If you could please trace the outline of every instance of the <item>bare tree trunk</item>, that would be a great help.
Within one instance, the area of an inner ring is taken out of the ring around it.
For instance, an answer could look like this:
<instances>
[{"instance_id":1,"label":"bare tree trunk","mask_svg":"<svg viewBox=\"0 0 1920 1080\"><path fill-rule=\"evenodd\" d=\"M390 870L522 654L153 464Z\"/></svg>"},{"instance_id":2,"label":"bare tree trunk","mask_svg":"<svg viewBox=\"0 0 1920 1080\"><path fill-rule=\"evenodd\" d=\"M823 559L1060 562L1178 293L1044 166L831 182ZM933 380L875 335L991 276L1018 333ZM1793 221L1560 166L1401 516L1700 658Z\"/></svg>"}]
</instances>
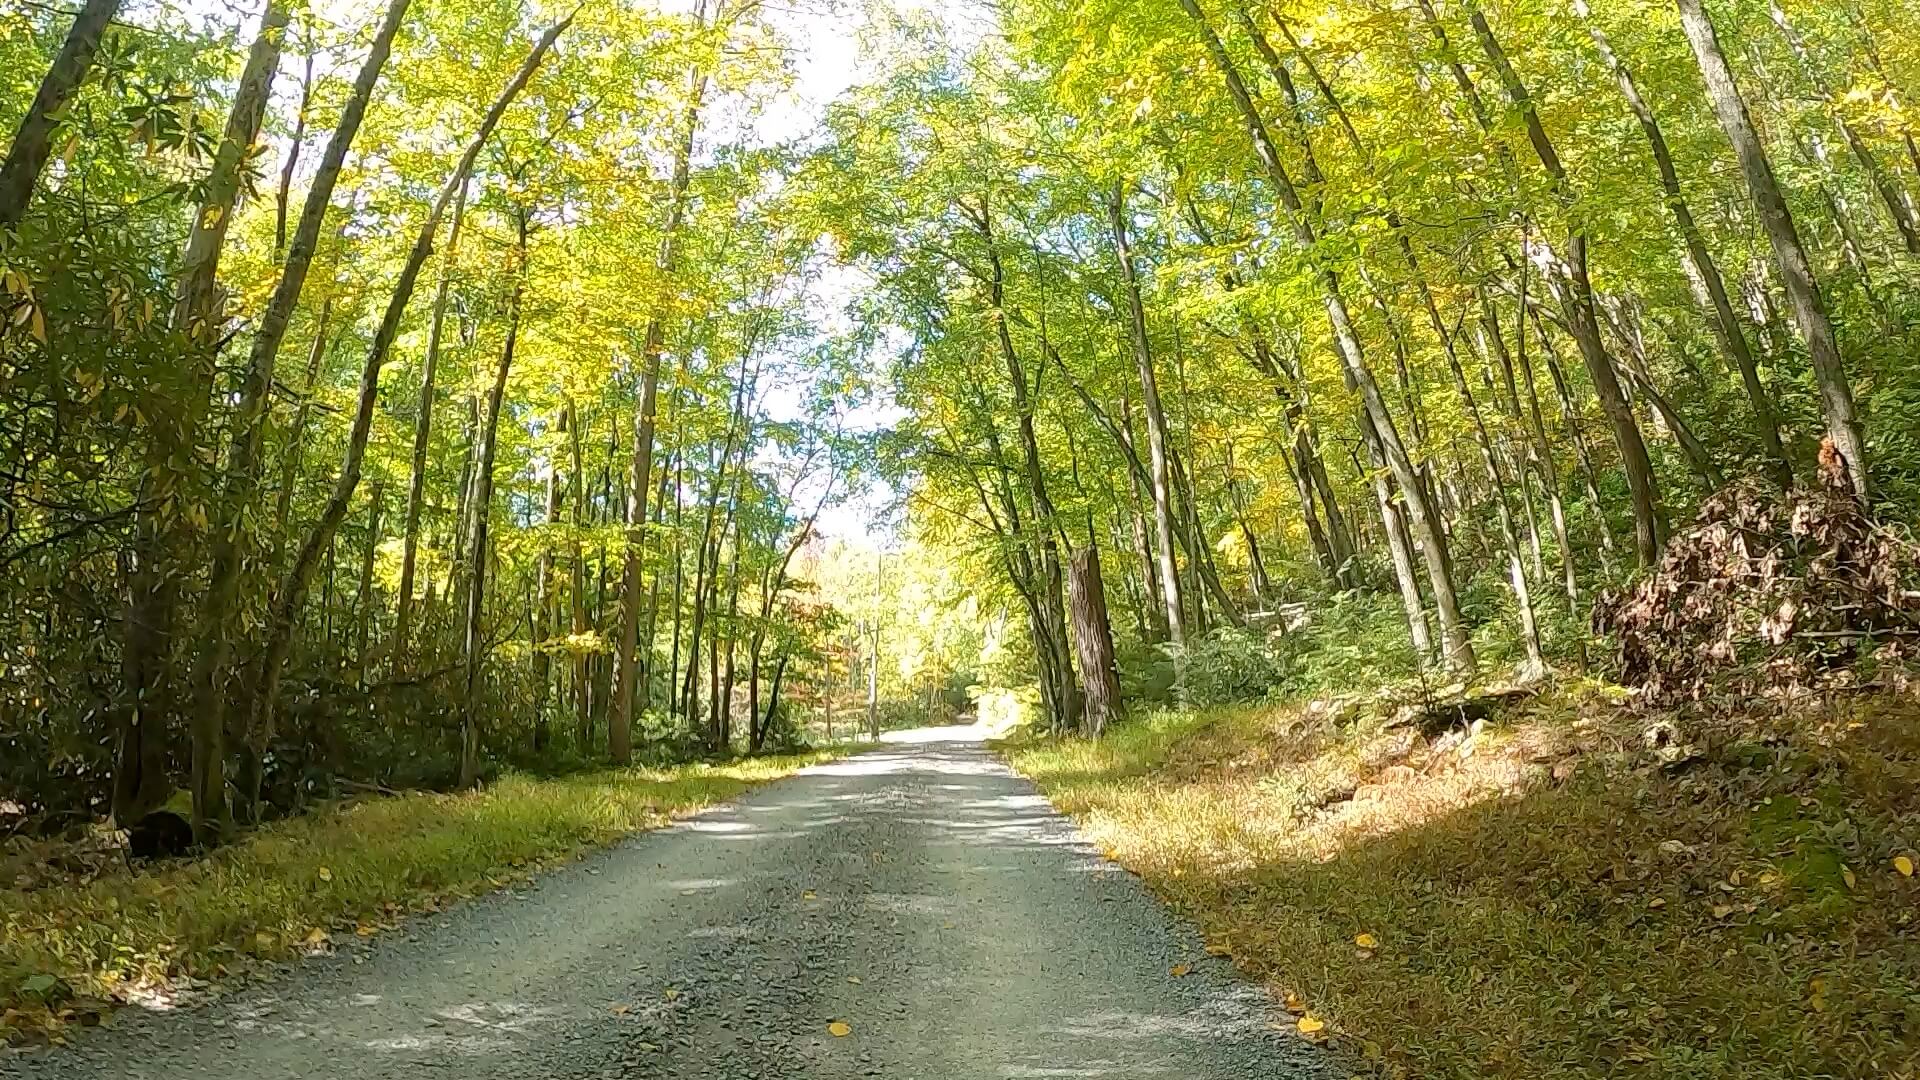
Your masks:
<instances>
[{"instance_id":1,"label":"bare tree trunk","mask_svg":"<svg viewBox=\"0 0 1920 1080\"><path fill-rule=\"evenodd\" d=\"M183 508L174 504L182 467L193 461L215 378L214 361L224 311L215 275L241 185L241 169L258 138L288 16L282 3L269 3L242 74L190 231L177 284L171 324L187 340L191 378L176 425L155 425L149 438L135 521L123 661L128 709L119 719L113 806L116 820L130 823L164 803L170 786L164 768L166 726L174 708L165 671L175 646L178 602L188 568L180 563L198 551ZM82 11L55 69L78 47L83 74L101 31L83 26L95 8L105 8L109 19L116 4L91 4ZM30 113L16 138L6 169L33 152L18 139L46 138L50 128L36 136L28 128L36 122ZM5 198L10 172L0 172L0 201ZM92 42L76 44L74 35L91 34ZM59 93L43 82L40 94Z\"/></svg>"},{"instance_id":2,"label":"bare tree trunk","mask_svg":"<svg viewBox=\"0 0 1920 1080\"><path fill-rule=\"evenodd\" d=\"M444 320L465 212L468 185L463 181L455 201L447 248L442 257L422 371L415 425L394 636L391 651L393 668L397 671L407 669L420 520L422 514L439 356L443 337Z\"/></svg>"},{"instance_id":3,"label":"bare tree trunk","mask_svg":"<svg viewBox=\"0 0 1920 1080\"><path fill-rule=\"evenodd\" d=\"M1568 238L1564 260L1543 243L1531 254L1541 265L1546 282L1567 313L1568 328L1580 350L1603 411L1609 420L1628 483L1636 528L1636 551L1642 567L1654 564L1664 543L1664 523L1658 489L1644 441L1601 337L1587 263L1587 236L1577 226ZM1510 102L1522 115L1531 144L1563 205L1575 197L1568 175L1534 107L1528 89L1510 63L1478 4L1469 4L1469 17L1481 46L1497 72Z\"/></svg>"},{"instance_id":4,"label":"bare tree trunk","mask_svg":"<svg viewBox=\"0 0 1920 1080\"><path fill-rule=\"evenodd\" d=\"M1864 503L1870 496L1864 438L1854 408L1853 397L1826 308L1790 212L1719 43L1716 31L1700 0L1677 0L1682 25L1704 78L1710 101L1722 128L1733 145L1762 224L1773 250L1797 325L1809 352L1820 391L1832 449L1842 458L1856 494Z\"/></svg>"},{"instance_id":5,"label":"bare tree trunk","mask_svg":"<svg viewBox=\"0 0 1920 1080\"><path fill-rule=\"evenodd\" d=\"M249 726L256 749L271 737L278 684L315 563L345 515L360 478L378 394L379 378L433 241L440 220L503 115L571 21L571 15L546 31L487 113L448 180L438 194L416 236L363 365L356 409L348 437L346 453L334 492L311 530L298 556L276 590L268 624L268 635L252 701L256 716ZM475 477L475 517L484 524L487 500L478 496L491 494L491 432ZM469 611L478 612L487 551L477 546L472 551L474 585L469 591ZM463 749L462 779L467 779L466 754ZM476 526L475 538L484 538L484 532Z\"/></svg>"},{"instance_id":6,"label":"bare tree trunk","mask_svg":"<svg viewBox=\"0 0 1920 1080\"><path fill-rule=\"evenodd\" d=\"M120 0L87 0L76 16L61 49L42 80L11 141L4 163L0 163L0 229L11 229L22 220L41 173L51 153L51 140L58 114L88 74L104 32L120 6Z\"/></svg>"},{"instance_id":7,"label":"bare tree trunk","mask_svg":"<svg viewBox=\"0 0 1920 1080\"><path fill-rule=\"evenodd\" d=\"M218 504L209 565L209 587L196 624L198 651L192 677L194 700L192 780L194 834L203 842L217 841L229 817L225 795L224 738L234 619L238 606L243 565L252 543L244 518L251 511L257 488L265 420L276 360L316 251L321 225L339 175L410 0L391 0L326 149L307 197L274 292L260 318L235 410L223 494Z\"/></svg>"},{"instance_id":8,"label":"bare tree trunk","mask_svg":"<svg viewBox=\"0 0 1920 1080\"><path fill-rule=\"evenodd\" d=\"M1605 34L1583 0L1572 0L1574 10L1586 24L1596 50L1613 73L1650 146L1667 205L1674 218L1684 245L1689 276L1706 296L1710 325L1722 350L1740 374L1743 386L1753 411L1755 428L1765 450L1770 476L1784 488L1792 484L1792 468L1781 438L1778 411L1758 376L1757 363L1733 310L1725 282L1686 201L1665 136L1657 118L1641 94L1633 74L1614 52Z\"/></svg>"},{"instance_id":9,"label":"bare tree trunk","mask_svg":"<svg viewBox=\"0 0 1920 1080\"><path fill-rule=\"evenodd\" d=\"M367 542L362 564L356 605L357 635L355 656L358 667L356 680L360 685L365 686L370 665L370 630L373 619L373 573L380 543L385 494L385 484L376 478L370 486Z\"/></svg>"},{"instance_id":10,"label":"bare tree trunk","mask_svg":"<svg viewBox=\"0 0 1920 1080\"><path fill-rule=\"evenodd\" d=\"M609 751L614 762L622 766L631 762L631 729L637 680L636 655L644 569L644 549L647 494L650 488L658 381L664 330L661 314L656 312L648 321L643 342L641 402L636 418L633 466L628 514L629 534L624 562L618 631L616 635L615 680L609 726ZM657 263L658 269L670 277L677 261L677 247L689 186L692 151L708 76L698 65L689 72L689 93L669 191L669 207ZM695 17L705 24L705 0L701 0Z\"/></svg>"},{"instance_id":11,"label":"bare tree trunk","mask_svg":"<svg viewBox=\"0 0 1920 1080\"><path fill-rule=\"evenodd\" d=\"M1084 732L1097 738L1120 715L1121 703L1114 649L1097 546L1090 543L1076 549L1071 556L1069 571L1073 633L1080 677L1085 691Z\"/></svg>"},{"instance_id":12,"label":"bare tree trunk","mask_svg":"<svg viewBox=\"0 0 1920 1080\"><path fill-rule=\"evenodd\" d=\"M1136 272L1129 243L1124 189L1116 186L1109 199L1108 210L1115 249L1127 290L1129 333L1142 393L1142 404L1147 430L1158 560L1158 576L1169 638L1175 646L1183 645L1186 637L1184 607L1174 546L1171 480L1165 414L1160 399Z\"/></svg>"},{"instance_id":13,"label":"bare tree trunk","mask_svg":"<svg viewBox=\"0 0 1920 1080\"><path fill-rule=\"evenodd\" d=\"M532 615L534 699L534 747L536 751L544 750L548 742L549 725L547 710L552 672L552 637L556 627L555 576L551 534L558 523L563 488L559 479L561 471L557 460L549 460L545 513L548 536L542 539L536 572L536 596ZM556 433L567 434L569 410L564 405L556 418Z\"/></svg>"},{"instance_id":14,"label":"bare tree trunk","mask_svg":"<svg viewBox=\"0 0 1920 1080\"><path fill-rule=\"evenodd\" d=\"M463 653L465 671L460 733L459 786L466 789L479 783L479 701L486 651L483 617L490 550L489 539L494 464L496 456L499 419L519 334L527 267L528 210L520 206L517 216L516 281L509 301L506 337L487 400L476 470L471 550L474 566L466 613ZM536 727L545 724L536 713Z\"/></svg>"},{"instance_id":15,"label":"bare tree trunk","mask_svg":"<svg viewBox=\"0 0 1920 1080\"><path fill-rule=\"evenodd\" d=\"M571 646L573 708L576 722L584 728L590 715L588 656L579 644L588 631L585 595L585 567L580 535L583 522L583 507L587 497L582 460L583 425L574 402L569 398L565 407L571 462L569 477L570 517L571 524L569 601L571 633L575 639ZM585 752L591 739L583 732L580 742L580 751Z\"/></svg>"}]
</instances>

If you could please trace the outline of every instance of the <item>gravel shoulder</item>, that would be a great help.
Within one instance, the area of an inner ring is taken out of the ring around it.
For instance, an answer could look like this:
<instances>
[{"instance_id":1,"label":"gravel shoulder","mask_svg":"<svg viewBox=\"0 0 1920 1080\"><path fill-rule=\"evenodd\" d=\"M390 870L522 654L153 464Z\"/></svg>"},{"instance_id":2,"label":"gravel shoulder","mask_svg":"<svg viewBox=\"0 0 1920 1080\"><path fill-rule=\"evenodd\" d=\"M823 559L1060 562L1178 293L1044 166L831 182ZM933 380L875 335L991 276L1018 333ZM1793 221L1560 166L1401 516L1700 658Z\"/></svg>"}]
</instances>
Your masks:
<instances>
[{"instance_id":1,"label":"gravel shoulder","mask_svg":"<svg viewBox=\"0 0 1920 1080\"><path fill-rule=\"evenodd\" d=\"M1126 874L1083 844L1070 824L963 729L932 729L764 787L731 804L626 841L575 864L303 964L286 978L173 1012L123 1010L105 1030L83 1033L75 1046L0 1059L0 1076L37 1080L92 1078L510 1078L1023 1077L1323 1078L1350 1074L1290 1031L1264 991L1240 978Z\"/></svg>"}]
</instances>

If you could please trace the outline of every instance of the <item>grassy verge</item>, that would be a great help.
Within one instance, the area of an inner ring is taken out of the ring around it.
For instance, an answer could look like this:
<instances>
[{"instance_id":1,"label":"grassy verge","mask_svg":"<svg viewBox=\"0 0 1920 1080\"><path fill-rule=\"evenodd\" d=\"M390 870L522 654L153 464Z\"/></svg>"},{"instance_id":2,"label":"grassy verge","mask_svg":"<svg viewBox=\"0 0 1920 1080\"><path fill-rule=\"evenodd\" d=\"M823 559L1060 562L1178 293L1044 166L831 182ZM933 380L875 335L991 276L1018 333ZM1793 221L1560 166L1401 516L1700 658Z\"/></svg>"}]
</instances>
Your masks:
<instances>
[{"instance_id":1,"label":"grassy verge","mask_svg":"<svg viewBox=\"0 0 1920 1080\"><path fill-rule=\"evenodd\" d=\"M547 780L510 776L482 791L450 795L418 793L364 801L273 824L203 859L165 863L133 873L120 870L86 881L33 889L0 889L0 1040L58 1031L63 1022L97 1018L99 1008L78 1002L138 997L183 979L212 979L324 945L332 934L374 934L407 912L436 909L453 898L483 892L636 831L654 828L830 756L828 752L668 768L603 771Z\"/></svg>"},{"instance_id":2,"label":"grassy verge","mask_svg":"<svg viewBox=\"0 0 1920 1080\"><path fill-rule=\"evenodd\" d=\"M1551 694L1460 744L1457 736L1433 742L1352 711L1305 706L1224 709L1140 717L1099 742L1013 743L1006 753L1107 850L1300 1011L1391 1076L1433 1078L1677 1077L1764 1080L1920 1077L1920 877L1910 876L1920 839L1920 728L1912 704L1883 700L1790 725L1736 724L1684 753L1650 754L1638 725L1597 700Z\"/></svg>"}]
</instances>

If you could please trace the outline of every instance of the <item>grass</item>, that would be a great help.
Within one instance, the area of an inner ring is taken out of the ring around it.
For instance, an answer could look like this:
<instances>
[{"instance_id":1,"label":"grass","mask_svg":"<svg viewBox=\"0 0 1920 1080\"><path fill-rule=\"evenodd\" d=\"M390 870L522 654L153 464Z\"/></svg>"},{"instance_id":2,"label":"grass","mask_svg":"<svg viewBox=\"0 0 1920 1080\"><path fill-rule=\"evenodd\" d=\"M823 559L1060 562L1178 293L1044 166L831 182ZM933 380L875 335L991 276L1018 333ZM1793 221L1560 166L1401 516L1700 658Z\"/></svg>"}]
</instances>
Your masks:
<instances>
[{"instance_id":1,"label":"grass","mask_svg":"<svg viewBox=\"0 0 1920 1080\"><path fill-rule=\"evenodd\" d=\"M1662 765L1642 742L1643 726L1592 695L1553 693L1480 732L1466 748L1436 746L1363 710L1309 706L1228 708L1141 716L1099 742L1013 742L1006 753L1105 850L1201 927L1211 945L1269 984L1384 1076L1434 1078L1680 1077L1761 1080L1920 1077L1920 878L1905 875L1920 843L1920 728L1912 703L1883 699L1793 723L1745 722L1699 731L1702 744Z\"/></svg>"},{"instance_id":2,"label":"grass","mask_svg":"<svg viewBox=\"0 0 1920 1080\"><path fill-rule=\"evenodd\" d=\"M360 801L272 824L205 858L162 863L133 872L115 868L91 880L0 890L0 1040L57 1032L64 1021L96 1019L99 1010L62 999L128 1000L161 993L181 979L212 979L318 947L332 934L374 934L408 912L437 909L452 899L490 890L633 832L651 829L834 754L825 752L656 769L605 770L542 781L513 774L481 791L456 794L417 793Z\"/></svg>"}]
</instances>

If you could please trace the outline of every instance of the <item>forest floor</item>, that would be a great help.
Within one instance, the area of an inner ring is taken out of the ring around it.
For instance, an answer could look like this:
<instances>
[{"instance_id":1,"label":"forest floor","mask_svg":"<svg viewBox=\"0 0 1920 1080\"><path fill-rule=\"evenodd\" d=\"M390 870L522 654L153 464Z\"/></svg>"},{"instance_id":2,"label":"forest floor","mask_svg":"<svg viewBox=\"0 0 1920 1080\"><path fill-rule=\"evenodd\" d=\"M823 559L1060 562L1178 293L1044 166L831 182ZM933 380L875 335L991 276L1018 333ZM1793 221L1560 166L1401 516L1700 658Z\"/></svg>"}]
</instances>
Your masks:
<instances>
[{"instance_id":1,"label":"forest floor","mask_svg":"<svg viewBox=\"0 0 1920 1080\"><path fill-rule=\"evenodd\" d=\"M1593 687L1548 692L1468 732L1394 723L1394 704L1357 698L1140 716L1101 742L1015 742L1007 753L1101 847L1288 1003L1303 1021L1393 1077L1883 1078L1920 1077L1920 879L1912 876L1920 840L1920 723L1912 699L1860 698L1787 720L1688 717L1678 725L1627 713Z\"/></svg>"},{"instance_id":2,"label":"forest floor","mask_svg":"<svg viewBox=\"0 0 1920 1080\"><path fill-rule=\"evenodd\" d=\"M162 860L130 868L115 838L102 834L80 843L11 844L0 850L0 1045L63 1038L68 1027L96 1025L119 1003L162 1005L229 976L265 972L299 955L327 950L336 939L371 938L410 913L437 911L461 897L522 883L535 871L640 830L653 829L834 755L837 751L666 767L595 771L550 779L511 775L481 791L458 794L412 793L344 802L267 826L205 858Z\"/></svg>"},{"instance_id":3,"label":"forest floor","mask_svg":"<svg viewBox=\"0 0 1920 1080\"><path fill-rule=\"evenodd\" d=\"M460 1078L873 1076L965 1080L987 1077L1179 1075L1204 1080L1344 1080L1352 1070L1296 1033L1290 1018L1122 870L1097 855L1035 789L987 751L973 728L889 733L886 745L763 787L733 802L368 939L340 933L286 975L189 1008L120 1011L105 1030L78 1033L67 1048L39 1048L0 1062L0 1075L31 1080L89 1077L254 1077Z\"/></svg>"}]
</instances>

